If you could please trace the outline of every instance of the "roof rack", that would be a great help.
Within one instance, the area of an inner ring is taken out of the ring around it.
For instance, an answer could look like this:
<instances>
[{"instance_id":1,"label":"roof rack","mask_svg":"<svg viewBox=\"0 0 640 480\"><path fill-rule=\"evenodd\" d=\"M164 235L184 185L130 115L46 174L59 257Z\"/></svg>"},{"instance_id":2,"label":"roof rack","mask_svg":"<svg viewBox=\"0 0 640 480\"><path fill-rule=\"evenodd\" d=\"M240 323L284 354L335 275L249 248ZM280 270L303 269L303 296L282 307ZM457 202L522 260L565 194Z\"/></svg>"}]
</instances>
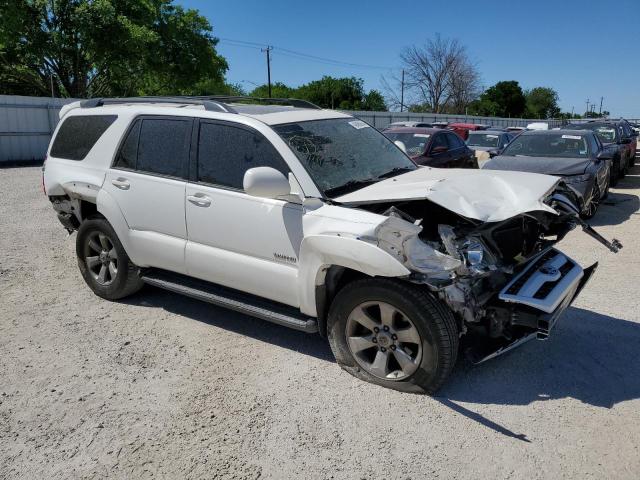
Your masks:
<instances>
[{"instance_id":1,"label":"roof rack","mask_svg":"<svg viewBox=\"0 0 640 480\"><path fill-rule=\"evenodd\" d=\"M216 101L228 103L240 103L244 102L249 103L259 103L270 104L287 105L298 108L321 109L321 107L309 101L300 99L288 98L269 98L245 96L228 96L215 95L211 96L190 96L185 98Z\"/></svg>"},{"instance_id":2,"label":"roof rack","mask_svg":"<svg viewBox=\"0 0 640 480\"><path fill-rule=\"evenodd\" d=\"M101 98L94 98L81 101L79 105L83 108L93 108L108 105L142 103L172 104L200 105L204 106L205 110L227 113L238 113L235 109L227 104L227 102L244 103L261 103L266 104L289 105L296 108L321 109L322 108L308 101L299 99L277 98L267 98L243 96L219 96L151 96L129 97Z\"/></svg>"},{"instance_id":3,"label":"roof rack","mask_svg":"<svg viewBox=\"0 0 640 480\"><path fill-rule=\"evenodd\" d=\"M107 105L141 103L175 103L191 105L202 105L208 111L214 111L226 113L237 113L233 108L219 101L212 100L207 97L184 97L180 96L170 97L165 97L144 96L140 97L103 98L94 98L81 101L79 105L83 108L93 108Z\"/></svg>"}]
</instances>

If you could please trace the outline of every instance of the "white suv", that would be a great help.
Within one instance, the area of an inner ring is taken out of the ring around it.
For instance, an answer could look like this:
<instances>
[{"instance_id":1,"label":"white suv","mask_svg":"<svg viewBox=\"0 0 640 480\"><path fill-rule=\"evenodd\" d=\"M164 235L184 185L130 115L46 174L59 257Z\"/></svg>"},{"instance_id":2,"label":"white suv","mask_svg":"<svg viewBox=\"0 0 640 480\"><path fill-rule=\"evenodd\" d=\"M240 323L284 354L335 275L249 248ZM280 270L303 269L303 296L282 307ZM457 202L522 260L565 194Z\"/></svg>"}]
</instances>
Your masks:
<instances>
[{"instance_id":1,"label":"white suv","mask_svg":"<svg viewBox=\"0 0 640 480\"><path fill-rule=\"evenodd\" d=\"M324 110L302 101L271 101L271 105L247 104L246 98L178 98L91 99L64 107L42 173L46 193L66 230L77 231L76 249L79 268L86 283L99 296L113 300L130 295L148 283L307 332L318 332L327 339L340 366L359 378L398 390L434 392L451 373L462 341L474 362L484 361L533 337L544 338L593 273L595 266L584 269L552 246L577 224L615 252L621 245L606 241L578 218L572 191L554 177L527 173L417 167L401 150L368 124L340 112Z\"/></svg>"}]
</instances>

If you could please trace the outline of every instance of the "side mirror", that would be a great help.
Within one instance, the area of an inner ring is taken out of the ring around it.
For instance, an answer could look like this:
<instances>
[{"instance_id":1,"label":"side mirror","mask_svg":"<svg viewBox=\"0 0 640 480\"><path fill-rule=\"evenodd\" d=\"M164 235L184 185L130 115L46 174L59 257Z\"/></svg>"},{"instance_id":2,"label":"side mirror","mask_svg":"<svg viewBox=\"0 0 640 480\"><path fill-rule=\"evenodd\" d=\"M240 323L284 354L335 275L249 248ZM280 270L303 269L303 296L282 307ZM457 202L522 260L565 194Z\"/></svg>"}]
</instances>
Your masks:
<instances>
[{"instance_id":1,"label":"side mirror","mask_svg":"<svg viewBox=\"0 0 640 480\"><path fill-rule=\"evenodd\" d=\"M491 150L489 152L488 150L489 158L493 158L499 155L500 153L499 151Z\"/></svg>"},{"instance_id":2,"label":"side mirror","mask_svg":"<svg viewBox=\"0 0 640 480\"><path fill-rule=\"evenodd\" d=\"M290 194L291 188L289 182L283 174L274 168L268 167L257 167L246 170L243 180L243 187L246 193L252 196L272 199Z\"/></svg>"},{"instance_id":3,"label":"side mirror","mask_svg":"<svg viewBox=\"0 0 640 480\"><path fill-rule=\"evenodd\" d=\"M610 152L606 151L601 151L601 152L597 154L596 159L599 161L607 160L611 160L613 158Z\"/></svg>"},{"instance_id":4,"label":"side mirror","mask_svg":"<svg viewBox=\"0 0 640 480\"><path fill-rule=\"evenodd\" d=\"M449 149L445 146L436 146L438 147L434 147L431 151L432 154L437 154L446 152Z\"/></svg>"},{"instance_id":5,"label":"side mirror","mask_svg":"<svg viewBox=\"0 0 640 480\"><path fill-rule=\"evenodd\" d=\"M620 140L619 144L629 144L631 143L631 139L627 137L628 138L624 138Z\"/></svg>"}]
</instances>

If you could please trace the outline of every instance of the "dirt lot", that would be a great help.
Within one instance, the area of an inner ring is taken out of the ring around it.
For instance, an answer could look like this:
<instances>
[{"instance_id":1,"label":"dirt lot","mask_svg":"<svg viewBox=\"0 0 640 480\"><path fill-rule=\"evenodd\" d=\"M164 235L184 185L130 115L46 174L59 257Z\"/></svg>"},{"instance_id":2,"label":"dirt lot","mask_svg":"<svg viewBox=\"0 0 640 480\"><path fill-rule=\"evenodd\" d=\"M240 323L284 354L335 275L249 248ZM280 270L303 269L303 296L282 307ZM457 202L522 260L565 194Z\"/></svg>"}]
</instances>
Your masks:
<instances>
[{"instance_id":1,"label":"dirt lot","mask_svg":"<svg viewBox=\"0 0 640 480\"><path fill-rule=\"evenodd\" d=\"M521 479L550 478L640 478L640 268L638 236L640 232L640 167L616 188L593 222L605 236L621 239L626 248L615 256L580 232L573 232L563 243L564 250L585 265L600 261L596 275L547 342L535 342L476 368L461 360L450 382L435 398L394 392L358 381L336 367L328 346L320 339L149 287L124 302L113 303L99 299L84 285L75 263L74 236L68 238L40 190L39 168L0 169L0 478L304 478L462 478Z\"/></svg>"}]
</instances>

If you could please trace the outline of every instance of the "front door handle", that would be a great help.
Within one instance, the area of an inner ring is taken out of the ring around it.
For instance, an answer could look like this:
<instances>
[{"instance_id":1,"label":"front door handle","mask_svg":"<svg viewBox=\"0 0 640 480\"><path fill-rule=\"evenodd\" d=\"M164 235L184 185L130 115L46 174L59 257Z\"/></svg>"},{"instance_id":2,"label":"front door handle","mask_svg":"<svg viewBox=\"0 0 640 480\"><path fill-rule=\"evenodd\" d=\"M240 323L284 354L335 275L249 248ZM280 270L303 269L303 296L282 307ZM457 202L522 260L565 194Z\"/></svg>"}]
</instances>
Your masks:
<instances>
[{"instance_id":1,"label":"front door handle","mask_svg":"<svg viewBox=\"0 0 640 480\"><path fill-rule=\"evenodd\" d=\"M112 184L116 187L122 190L127 190L130 188L130 184L125 178L119 177L119 178L112 180Z\"/></svg>"},{"instance_id":2,"label":"front door handle","mask_svg":"<svg viewBox=\"0 0 640 480\"><path fill-rule=\"evenodd\" d=\"M201 193L198 193L194 195L189 195L187 196L187 200L193 204L200 207L208 207L212 204L211 198Z\"/></svg>"}]
</instances>

